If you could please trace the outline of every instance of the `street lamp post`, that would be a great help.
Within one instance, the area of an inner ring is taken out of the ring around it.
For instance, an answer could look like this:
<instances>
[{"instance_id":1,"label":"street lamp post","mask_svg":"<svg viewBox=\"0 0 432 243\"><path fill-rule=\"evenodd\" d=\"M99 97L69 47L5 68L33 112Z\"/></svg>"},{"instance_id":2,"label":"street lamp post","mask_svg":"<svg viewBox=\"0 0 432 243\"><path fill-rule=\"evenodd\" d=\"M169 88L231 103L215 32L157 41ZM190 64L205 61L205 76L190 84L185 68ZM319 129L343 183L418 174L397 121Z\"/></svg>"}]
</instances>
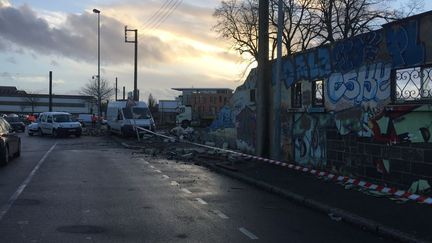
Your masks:
<instances>
[{"instance_id":1,"label":"street lamp post","mask_svg":"<svg viewBox=\"0 0 432 243\"><path fill-rule=\"evenodd\" d=\"M98 114L99 118L101 117L102 113L101 98L100 81L100 10L96 9L93 9L93 13L96 13L98 16L98 75L97 73L98 83Z\"/></svg>"}]
</instances>

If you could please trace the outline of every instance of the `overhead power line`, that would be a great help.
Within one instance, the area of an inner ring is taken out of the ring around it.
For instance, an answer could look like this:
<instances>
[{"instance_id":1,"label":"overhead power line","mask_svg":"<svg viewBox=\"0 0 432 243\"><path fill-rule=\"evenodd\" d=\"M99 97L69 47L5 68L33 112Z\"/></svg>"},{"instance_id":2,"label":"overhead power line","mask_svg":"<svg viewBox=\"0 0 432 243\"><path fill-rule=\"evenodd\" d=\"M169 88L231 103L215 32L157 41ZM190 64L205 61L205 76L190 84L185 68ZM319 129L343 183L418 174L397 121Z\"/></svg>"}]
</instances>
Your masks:
<instances>
[{"instance_id":1,"label":"overhead power line","mask_svg":"<svg viewBox=\"0 0 432 243\"><path fill-rule=\"evenodd\" d=\"M153 24L153 23L165 9L166 8L171 4L173 0L165 0L165 2L160 6L158 10L151 15L148 19L146 24L144 25L144 29L146 29Z\"/></svg>"},{"instance_id":2,"label":"overhead power line","mask_svg":"<svg viewBox=\"0 0 432 243\"><path fill-rule=\"evenodd\" d=\"M156 29L171 15L179 6L183 1L184 0L180 0L176 2L170 10L167 10L166 14L162 17L160 21L151 29L152 31Z\"/></svg>"},{"instance_id":3,"label":"overhead power line","mask_svg":"<svg viewBox=\"0 0 432 243\"><path fill-rule=\"evenodd\" d=\"M144 31L148 30L153 31L159 27L178 7L183 1L184 0L169 0L165 2L164 3L152 16L152 19L149 20L145 26Z\"/></svg>"}]
</instances>

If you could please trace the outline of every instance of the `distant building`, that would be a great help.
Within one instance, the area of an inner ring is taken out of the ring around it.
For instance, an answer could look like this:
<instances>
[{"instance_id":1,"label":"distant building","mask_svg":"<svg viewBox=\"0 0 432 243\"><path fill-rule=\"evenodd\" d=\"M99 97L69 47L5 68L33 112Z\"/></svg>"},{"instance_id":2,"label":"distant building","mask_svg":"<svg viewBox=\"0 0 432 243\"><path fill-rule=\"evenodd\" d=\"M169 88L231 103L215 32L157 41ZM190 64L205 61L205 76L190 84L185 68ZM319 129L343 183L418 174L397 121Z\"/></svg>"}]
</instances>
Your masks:
<instances>
[{"instance_id":1,"label":"distant building","mask_svg":"<svg viewBox=\"0 0 432 243\"><path fill-rule=\"evenodd\" d=\"M37 113L49 111L49 94L39 94L27 93L24 91L17 90L17 88L12 86L0 86L0 113ZM73 114L88 113L93 113L97 111L96 101L95 97L82 95L52 95L52 100L53 104L52 111L65 111Z\"/></svg>"},{"instance_id":2,"label":"distant building","mask_svg":"<svg viewBox=\"0 0 432 243\"><path fill-rule=\"evenodd\" d=\"M161 125L171 125L176 123L177 107L182 103L178 100L159 100L158 109L158 113L157 122Z\"/></svg>"},{"instance_id":3,"label":"distant building","mask_svg":"<svg viewBox=\"0 0 432 243\"><path fill-rule=\"evenodd\" d=\"M223 106L228 103L233 94L233 90L228 88L173 88L173 90L179 91L183 92L180 98L182 104L188 106L192 106L192 113L200 119L204 119L211 120L215 118Z\"/></svg>"}]
</instances>

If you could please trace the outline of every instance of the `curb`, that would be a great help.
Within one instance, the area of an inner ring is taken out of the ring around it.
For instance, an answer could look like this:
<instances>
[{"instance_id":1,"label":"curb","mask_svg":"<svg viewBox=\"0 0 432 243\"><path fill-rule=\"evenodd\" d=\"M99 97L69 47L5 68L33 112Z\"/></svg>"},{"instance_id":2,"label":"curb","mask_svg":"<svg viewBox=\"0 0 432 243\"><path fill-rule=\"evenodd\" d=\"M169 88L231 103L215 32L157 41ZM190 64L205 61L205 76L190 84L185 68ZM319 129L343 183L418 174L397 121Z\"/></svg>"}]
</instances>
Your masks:
<instances>
[{"instance_id":1,"label":"curb","mask_svg":"<svg viewBox=\"0 0 432 243\"><path fill-rule=\"evenodd\" d=\"M210 163L204 162L203 165L217 172L242 181L269 192L276 194L292 201L300 205L328 215L333 215L341 217L342 220L352 225L357 226L365 230L378 235L402 242L430 242L412 235L381 224L375 221L360 216L338 208L333 207L311 199L309 199L300 195L274 186L265 182L254 179L219 167Z\"/></svg>"},{"instance_id":2,"label":"curb","mask_svg":"<svg viewBox=\"0 0 432 243\"><path fill-rule=\"evenodd\" d=\"M256 180L250 177L224 169L208 162L201 163L206 167L216 172L247 183L269 192L283 197L297 204L311 209L326 215L334 215L340 217L345 222L352 225L357 226L367 231L378 235L384 237L402 242L412 242L427 243L428 241L419 238L415 236L381 224L373 220L362 217L339 208L332 207L326 204L313 200L292 192L285 190L262 181ZM140 149L143 147L129 145L116 139L121 145L128 149Z\"/></svg>"}]
</instances>

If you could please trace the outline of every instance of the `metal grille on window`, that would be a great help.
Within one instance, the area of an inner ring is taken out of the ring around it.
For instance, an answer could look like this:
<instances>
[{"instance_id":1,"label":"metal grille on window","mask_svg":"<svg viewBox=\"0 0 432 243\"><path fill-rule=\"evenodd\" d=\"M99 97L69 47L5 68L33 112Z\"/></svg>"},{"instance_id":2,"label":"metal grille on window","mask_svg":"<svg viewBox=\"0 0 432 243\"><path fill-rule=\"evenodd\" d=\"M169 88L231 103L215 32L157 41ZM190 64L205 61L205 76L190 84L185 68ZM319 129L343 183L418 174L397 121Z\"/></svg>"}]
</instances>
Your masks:
<instances>
[{"instance_id":1,"label":"metal grille on window","mask_svg":"<svg viewBox=\"0 0 432 243\"><path fill-rule=\"evenodd\" d=\"M395 78L396 79L395 92L395 97L396 101L415 101L425 99L432 99L432 67L426 67L428 68L420 67L414 67L416 68L403 69L397 70Z\"/></svg>"}]
</instances>

